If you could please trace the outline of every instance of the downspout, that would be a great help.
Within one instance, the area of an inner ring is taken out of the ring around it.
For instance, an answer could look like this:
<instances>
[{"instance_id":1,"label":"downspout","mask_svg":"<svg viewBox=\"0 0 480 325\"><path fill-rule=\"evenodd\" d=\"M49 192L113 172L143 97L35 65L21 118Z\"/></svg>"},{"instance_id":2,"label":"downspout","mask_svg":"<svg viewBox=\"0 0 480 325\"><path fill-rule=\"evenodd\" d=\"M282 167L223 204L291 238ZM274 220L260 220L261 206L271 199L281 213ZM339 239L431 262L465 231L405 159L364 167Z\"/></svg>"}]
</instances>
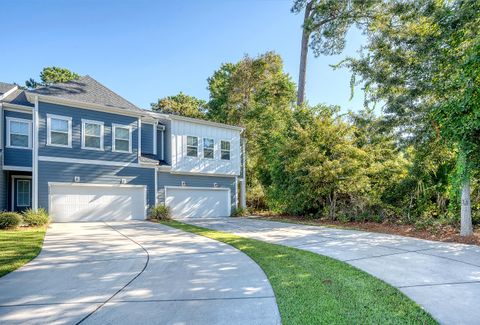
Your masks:
<instances>
[{"instance_id":1,"label":"downspout","mask_svg":"<svg viewBox=\"0 0 480 325\"><path fill-rule=\"evenodd\" d=\"M153 153L156 157L157 155L157 131L158 123L159 122L155 121L153 127Z\"/></svg>"},{"instance_id":2,"label":"downspout","mask_svg":"<svg viewBox=\"0 0 480 325\"><path fill-rule=\"evenodd\" d=\"M161 134L161 160L165 160L164 157L165 148L164 145L164 137L165 129L163 129Z\"/></svg>"},{"instance_id":3,"label":"downspout","mask_svg":"<svg viewBox=\"0 0 480 325\"><path fill-rule=\"evenodd\" d=\"M138 120L137 137L138 135L138 147L137 151L138 155L138 162L140 162L141 152L141 135L142 137L141 130L141 117L139 117Z\"/></svg>"},{"instance_id":4,"label":"downspout","mask_svg":"<svg viewBox=\"0 0 480 325\"><path fill-rule=\"evenodd\" d=\"M32 136L32 209L37 212L38 208L38 132L39 122L38 107L39 105L38 96L35 96L33 116L32 115L33 120L32 127L33 125Z\"/></svg>"}]
</instances>

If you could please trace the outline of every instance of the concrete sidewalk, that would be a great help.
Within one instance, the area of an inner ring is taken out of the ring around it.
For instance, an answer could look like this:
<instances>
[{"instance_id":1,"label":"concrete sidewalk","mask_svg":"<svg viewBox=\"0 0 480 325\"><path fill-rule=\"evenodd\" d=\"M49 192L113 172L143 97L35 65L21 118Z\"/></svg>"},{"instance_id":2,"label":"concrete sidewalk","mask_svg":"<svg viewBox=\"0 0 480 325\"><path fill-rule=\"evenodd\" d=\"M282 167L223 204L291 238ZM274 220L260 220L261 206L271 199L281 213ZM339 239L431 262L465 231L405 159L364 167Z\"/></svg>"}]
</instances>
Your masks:
<instances>
[{"instance_id":1,"label":"concrete sidewalk","mask_svg":"<svg viewBox=\"0 0 480 325\"><path fill-rule=\"evenodd\" d=\"M113 223L68 223L52 224L48 230L42 252L37 258L18 270L0 278L0 324L124 324L280 324L280 318L272 289L263 271L248 257L234 248L216 241L161 225L145 222L117 222Z\"/></svg>"},{"instance_id":2,"label":"concrete sidewalk","mask_svg":"<svg viewBox=\"0 0 480 325\"><path fill-rule=\"evenodd\" d=\"M285 245L331 257L348 263L375 276L396 287L427 310L435 319L444 324L478 324L480 320L480 262L480 247L468 245L437 242L392 235L277 222L267 221L250 218L223 218L225 219L187 220L182 221L195 225L277 244Z\"/></svg>"}]
</instances>

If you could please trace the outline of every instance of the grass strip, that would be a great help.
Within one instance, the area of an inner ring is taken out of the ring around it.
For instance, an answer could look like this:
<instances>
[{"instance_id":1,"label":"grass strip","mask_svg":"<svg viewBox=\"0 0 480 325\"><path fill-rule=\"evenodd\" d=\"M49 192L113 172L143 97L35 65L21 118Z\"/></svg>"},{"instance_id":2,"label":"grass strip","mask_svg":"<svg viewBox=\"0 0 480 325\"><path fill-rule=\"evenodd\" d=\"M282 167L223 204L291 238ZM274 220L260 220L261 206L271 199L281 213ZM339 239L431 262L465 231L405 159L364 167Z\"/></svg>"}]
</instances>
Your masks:
<instances>
[{"instance_id":1,"label":"grass strip","mask_svg":"<svg viewBox=\"0 0 480 325\"><path fill-rule=\"evenodd\" d=\"M34 258L40 253L43 243L44 235L45 237L46 227L40 227L36 228L30 228L22 229L22 228L11 230L0 230L0 277L5 275L11 272L25 264Z\"/></svg>"},{"instance_id":2,"label":"grass strip","mask_svg":"<svg viewBox=\"0 0 480 325\"><path fill-rule=\"evenodd\" d=\"M232 234L199 227L175 221L167 221L162 224L203 236L228 244L242 251L255 261L263 270L267 276L272 286L284 325L295 324L426 324L438 324L435 320L418 305L407 297L397 289L370 275L343 262L310 252L242 237Z\"/></svg>"}]
</instances>

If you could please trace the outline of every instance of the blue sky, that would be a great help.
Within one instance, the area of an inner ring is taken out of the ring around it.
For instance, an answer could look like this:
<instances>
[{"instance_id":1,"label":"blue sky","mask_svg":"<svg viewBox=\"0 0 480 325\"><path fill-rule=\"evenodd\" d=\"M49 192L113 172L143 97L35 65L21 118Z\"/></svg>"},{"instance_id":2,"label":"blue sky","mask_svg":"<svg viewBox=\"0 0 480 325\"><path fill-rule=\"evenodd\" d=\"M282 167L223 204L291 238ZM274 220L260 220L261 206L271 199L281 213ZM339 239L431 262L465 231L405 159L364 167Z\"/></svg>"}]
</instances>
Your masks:
<instances>
[{"instance_id":1,"label":"blue sky","mask_svg":"<svg viewBox=\"0 0 480 325\"><path fill-rule=\"evenodd\" d=\"M285 69L296 83L298 74L302 16L290 13L291 0L276 0L126 1L76 0L62 1L20 1L8 0L2 2L3 15L0 21L3 49L0 55L1 60L0 81L22 83L30 77L37 79L42 67L55 65L65 67L82 75L88 74L140 107L148 108L150 103L161 97L175 94L180 91L208 100L207 79L223 62L236 62L246 54L253 56L272 50L280 54L284 61ZM355 55L363 39L358 32L352 30L347 39L347 48L341 56L319 57L309 56L307 87L307 99L312 104L323 103L342 105L342 110L362 108L363 94L358 91L350 102L349 72L344 70L333 71L329 65L337 63L346 55Z\"/></svg>"}]
</instances>

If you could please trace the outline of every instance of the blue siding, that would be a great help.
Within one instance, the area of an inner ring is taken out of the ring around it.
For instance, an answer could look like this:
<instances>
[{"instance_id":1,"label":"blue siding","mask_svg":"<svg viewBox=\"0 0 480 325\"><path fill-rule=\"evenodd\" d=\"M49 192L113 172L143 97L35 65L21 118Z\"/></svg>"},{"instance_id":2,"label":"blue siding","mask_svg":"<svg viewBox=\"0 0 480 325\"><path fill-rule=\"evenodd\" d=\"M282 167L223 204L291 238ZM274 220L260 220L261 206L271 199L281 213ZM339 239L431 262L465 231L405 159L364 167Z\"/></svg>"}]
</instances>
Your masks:
<instances>
[{"instance_id":1,"label":"blue siding","mask_svg":"<svg viewBox=\"0 0 480 325\"><path fill-rule=\"evenodd\" d=\"M96 111L47 103L39 103L39 156L47 156L101 160L124 162L138 162L138 119L134 117ZM51 114L72 117L72 148L53 147L46 145L47 135L47 130L46 126L47 120L47 114ZM104 122L105 135L104 136L104 151L81 149L81 119L86 119ZM112 123L117 124L132 125L132 153L122 153L112 152Z\"/></svg>"},{"instance_id":2,"label":"blue siding","mask_svg":"<svg viewBox=\"0 0 480 325\"><path fill-rule=\"evenodd\" d=\"M235 177L216 177L210 176L188 175L171 174L166 172L158 172L157 176L158 196L158 203L165 203L165 195L164 186L181 186L181 182L184 181L186 182L186 186L193 187L214 187L214 183L218 183L218 187L225 188L230 188L231 192L231 207L233 212L236 206L237 196Z\"/></svg>"},{"instance_id":3,"label":"blue siding","mask_svg":"<svg viewBox=\"0 0 480 325\"><path fill-rule=\"evenodd\" d=\"M151 168L119 167L98 165L76 164L70 164L59 162L49 162L39 161L38 188L38 196L39 207L48 208L48 182L61 182L72 183L75 176L80 176L80 183L111 184L120 184L122 178L127 179L127 184L136 185L147 185L147 204L151 205L155 205L155 171Z\"/></svg>"},{"instance_id":4,"label":"blue siding","mask_svg":"<svg viewBox=\"0 0 480 325\"><path fill-rule=\"evenodd\" d=\"M6 122L6 117L19 118L28 120L32 120L32 114L24 113L13 111L4 110L4 137L4 165L11 166L32 167L32 149L26 149L6 148L7 138L6 129L7 131Z\"/></svg>"},{"instance_id":5,"label":"blue siding","mask_svg":"<svg viewBox=\"0 0 480 325\"><path fill-rule=\"evenodd\" d=\"M153 146L154 141L153 138L154 125L152 124L148 124L142 123L141 131L142 137L141 141L142 153L148 154L152 154L154 153Z\"/></svg>"},{"instance_id":6,"label":"blue siding","mask_svg":"<svg viewBox=\"0 0 480 325\"><path fill-rule=\"evenodd\" d=\"M32 167L32 150L24 149L9 148L5 148L5 150L4 165L9 166L11 166Z\"/></svg>"}]
</instances>

